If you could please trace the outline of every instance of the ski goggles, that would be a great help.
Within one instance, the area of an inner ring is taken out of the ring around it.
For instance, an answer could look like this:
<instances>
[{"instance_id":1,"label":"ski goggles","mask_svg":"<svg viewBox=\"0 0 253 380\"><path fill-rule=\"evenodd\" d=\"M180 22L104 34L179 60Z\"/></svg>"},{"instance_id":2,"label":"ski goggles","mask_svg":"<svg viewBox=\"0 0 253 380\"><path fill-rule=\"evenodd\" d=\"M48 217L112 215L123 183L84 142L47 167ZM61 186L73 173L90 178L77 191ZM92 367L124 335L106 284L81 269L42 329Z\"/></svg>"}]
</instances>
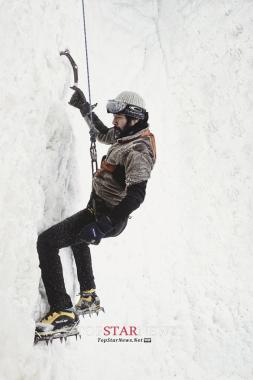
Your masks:
<instances>
[{"instance_id":1,"label":"ski goggles","mask_svg":"<svg viewBox=\"0 0 253 380\"><path fill-rule=\"evenodd\" d=\"M107 103L107 111L108 113L117 114L121 114L119 113L135 118L144 119L145 117L146 111L142 108L134 105L128 104L122 101L114 100L109 100Z\"/></svg>"}]
</instances>

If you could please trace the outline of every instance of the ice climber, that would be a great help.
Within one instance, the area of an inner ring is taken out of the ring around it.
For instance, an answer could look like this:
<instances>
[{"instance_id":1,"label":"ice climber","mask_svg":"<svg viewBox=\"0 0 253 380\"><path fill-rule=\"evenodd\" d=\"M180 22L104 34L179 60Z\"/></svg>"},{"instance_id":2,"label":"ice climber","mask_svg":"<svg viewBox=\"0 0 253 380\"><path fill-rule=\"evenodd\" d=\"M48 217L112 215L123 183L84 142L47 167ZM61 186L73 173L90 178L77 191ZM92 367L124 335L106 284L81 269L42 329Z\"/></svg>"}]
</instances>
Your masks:
<instances>
[{"instance_id":1,"label":"ice climber","mask_svg":"<svg viewBox=\"0 0 253 380\"><path fill-rule=\"evenodd\" d=\"M91 196L86 208L47 229L38 236L37 248L42 277L50 307L50 311L36 324L36 332L41 338L52 335L58 332L68 332L78 324L80 314L97 312L102 309L96 291L89 244L99 244L103 238L118 236L125 228L130 214L139 207L144 200L148 180L156 159L155 139L149 128L148 117L143 98L133 91L125 91L121 93L113 100L107 102L107 112L113 114L113 127L107 128L93 111L91 119L90 106L81 90L75 86L75 91L70 100L69 105L78 108L90 127L92 122L97 132L97 141L109 145L107 155L103 157L100 168L96 172L93 178ZM71 246L77 269L77 275L80 286L80 298L74 307L65 287L61 262L59 255L59 249Z\"/></svg>"}]
</instances>

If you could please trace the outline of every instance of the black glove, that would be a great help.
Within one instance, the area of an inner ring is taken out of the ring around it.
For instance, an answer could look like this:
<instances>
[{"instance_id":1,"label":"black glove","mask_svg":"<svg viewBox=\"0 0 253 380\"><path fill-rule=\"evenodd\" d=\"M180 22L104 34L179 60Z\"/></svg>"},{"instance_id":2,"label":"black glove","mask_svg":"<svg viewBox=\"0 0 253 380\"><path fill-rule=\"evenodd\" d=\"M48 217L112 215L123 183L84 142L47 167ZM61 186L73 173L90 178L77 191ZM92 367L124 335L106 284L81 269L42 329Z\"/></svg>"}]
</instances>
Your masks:
<instances>
[{"instance_id":1,"label":"black glove","mask_svg":"<svg viewBox=\"0 0 253 380\"><path fill-rule=\"evenodd\" d=\"M102 238L113 229L113 225L111 220L108 216L104 215L97 219L97 221L89 224L84 227L79 234L80 241L81 240L86 242L89 244L95 244L95 245L99 244Z\"/></svg>"},{"instance_id":2,"label":"black glove","mask_svg":"<svg viewBox=\"0 0 253 380\"><path fill-rule=\"evenodd\" d=\"M83 92L82 91L82 90L75 86L74 86L70 88L74 90L76 90L75 91L71 98L69 102L70 105L79 109L83 117L87 115L90 111L90 105L87 101Z\"/></svg>"}]
</instances>

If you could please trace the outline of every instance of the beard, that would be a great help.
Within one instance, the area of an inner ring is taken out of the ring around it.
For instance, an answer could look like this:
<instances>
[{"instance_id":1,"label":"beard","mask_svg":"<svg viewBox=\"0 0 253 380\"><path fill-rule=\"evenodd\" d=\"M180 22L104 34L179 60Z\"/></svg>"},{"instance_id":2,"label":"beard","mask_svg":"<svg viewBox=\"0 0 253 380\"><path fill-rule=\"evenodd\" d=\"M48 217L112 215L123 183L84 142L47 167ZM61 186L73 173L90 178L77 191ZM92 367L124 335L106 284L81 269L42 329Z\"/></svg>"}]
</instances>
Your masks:
<instances>
[{"instance_id":1,"label":"beard","mask_svg":"<svg viewBox=\"0 0 253 380\"><path fill-rule=\"evenodd\" d=\"M122 128L117 127L115 126L114 128L115 132L115 136L119 136L116 138L119 138L127 136L130 134L131 134L131 130L133 127L131 124L131 119L127 117L127 121L125 126Z\"/></svg>"},{"instance_id":2,"label":"beard","mask_svg":"<svg viewBox=\"0 0 253 380\"><path fill-rule=\"evenodd\" d=\"M121 134L122 130L118 127L114 126L114 138L117 139L121 137Z\"/></svg>"}]
</instances>

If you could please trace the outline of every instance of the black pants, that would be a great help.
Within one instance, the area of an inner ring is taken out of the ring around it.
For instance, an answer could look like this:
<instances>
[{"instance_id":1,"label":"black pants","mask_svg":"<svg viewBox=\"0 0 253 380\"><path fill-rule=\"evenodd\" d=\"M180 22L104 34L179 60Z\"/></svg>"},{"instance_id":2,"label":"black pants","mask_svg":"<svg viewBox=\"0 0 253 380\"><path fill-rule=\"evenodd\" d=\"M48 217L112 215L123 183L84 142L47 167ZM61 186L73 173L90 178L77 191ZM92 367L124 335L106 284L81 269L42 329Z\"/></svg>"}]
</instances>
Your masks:
<instances>
[{"instance_id":1,"label":"black pants","mask_svg":"<svg viewBox=\"0 0 253 380\"><path fill-rule=\"evenodd\" d=\"M70 296L66 292L61 261L59 255L59 249L71 246L76 264L78 280L80 285L80 291L95 288L95 284L89 245L83 240L82 229L85 225L95 221L95 217L91 210L92 205L90 200L87 208L67 218L61 222L54 225L39 235L37 243L37 248L42 276L48 299L49 304L52 310L61 310L73 306ZM95 202L96 206L96 215L98 216L104 213L108 215L110 211L101 199L96 196ZM126 219L116 225L108 237L119 235L124 229L128 221Z\"/></svg>"}]
</instances>

